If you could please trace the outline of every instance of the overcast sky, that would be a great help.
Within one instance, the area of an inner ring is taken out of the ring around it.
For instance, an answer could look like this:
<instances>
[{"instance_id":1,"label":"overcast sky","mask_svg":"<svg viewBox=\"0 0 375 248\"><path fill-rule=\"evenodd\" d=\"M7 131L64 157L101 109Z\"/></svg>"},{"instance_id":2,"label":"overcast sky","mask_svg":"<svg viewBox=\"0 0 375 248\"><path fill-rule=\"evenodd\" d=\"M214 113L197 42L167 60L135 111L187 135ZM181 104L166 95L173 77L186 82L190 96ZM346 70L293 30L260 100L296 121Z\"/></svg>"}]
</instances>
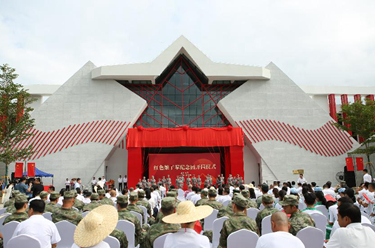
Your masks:
<instances>
[{"instance_id":1,"label":"overcast sky","mask_svg":"<svg viewBox=\"0 0 375 248\"><path fill-rule=\"evenodd\" d=\"M226 0L190 0L116 1L72 0L56 1L0 0L0 64L6 63L15 68L20 75L18 82L24 84L62 84L90 59L96 66L145 62L150 62L182 34L193 43L213 61L238 64L265 66L272 61L299 85L356 86L375 86L375 0L346 1L342 0L333 1L269 0L246 1Z\"/></svg>"}]
</instances>

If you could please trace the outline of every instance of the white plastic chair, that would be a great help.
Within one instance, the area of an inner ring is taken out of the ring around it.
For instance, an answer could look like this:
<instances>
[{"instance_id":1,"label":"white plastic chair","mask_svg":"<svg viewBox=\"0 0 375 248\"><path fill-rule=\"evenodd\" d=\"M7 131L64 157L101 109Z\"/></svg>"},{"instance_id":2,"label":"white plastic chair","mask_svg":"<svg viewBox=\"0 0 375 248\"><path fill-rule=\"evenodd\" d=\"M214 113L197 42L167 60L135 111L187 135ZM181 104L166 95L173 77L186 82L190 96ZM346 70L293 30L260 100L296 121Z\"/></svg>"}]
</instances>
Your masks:
<instances>
[{"instance_id":1,"label":"white plastic chair","mask_svg":"<svg viewBox=\"0 0 375 248\"><path fill-rule=\"evenodd\" d=\"M153 248L163 248L164 246L165 240L167 236L171 234L172 233L168 233L163 235L162 235L155 239L153 243Z\"/></svg>"},{"instance_id":2,"label":"white plastic chair","mask_svg":"<svg viewBox=\"0 0 375 248\"><path fill-rule=\"evenodd\" d=\"M302 241L306 248L322 248L324 245L325 235L322 230L319 229L314 227L306 227L299 231L296 236Z\"/></svg>"},{"instance_id":3,"label":"white plastic chair","mask_svg":"<svg viewBox=\"0 0 375 248\"><path fill-rule=\"evenodd\" d=\"M227 200L223 202L223 206L225 207L229 206L228 205L231 201L232 200Z\"/></svg>"},{"instance_id":4,"label":"white plastic chair","mask_svg":"<svg viewBox=\"0 0 375 248\"><path fill-rule=\"evenodd\" d=\"M48 212L44 212L46 213L43 213L43 217L51 221L52 221L52 213Z\"/></svg>"},{"instance_id":5,"label":"white plastic chair","mask_svg":"<svg viewBox=\"0 0 375 248\"><path fill-rule=\"evenodd\" d=\"M33 237L29 235L25 234L20 234L22 235L19 235L10 239L6 245L4 242L4 247L9 248L14 248L25 247L27 246L29 248L40 248L42 247L40 241Z\"/></svg>"},{"instance_id":6,"label":"white plastic chair","mask_svg":"<svg viewBox=\"0 0 375 248\"><path fill-rule=\"evenodd\" d=\"M369 220L370 220L370 216L366 213L362 212L361 215L365 217Z\"/></svg>"},{"instance_id":7,"label":"white plastic chair","mask_svg":"<svg viewBox=\"0 0 375 248\"><path fill-rule=\"evenodd\" d=\"M110 236L108 236L108 237L104 239L104 242L108 243L111 248L120 248L120 243L118 239L114 237Z\"/></svg>"},{"instance_id":8,"label":"white plastic chair","mask_svg":"<svg viewBox=\"0 0 375 248\"><path fill-rule=\"evenodd\" d=\"M69 248L73 245L74 241L74 234L76 227L75 225L65 220L58 222L55 224L58 230L61 237L61 241L58 243L57 244L57 248Z\"/></svg>"},{"instance_id":9,"label":"white plastic chair","mask_svg":"<svg viewBox=\"0 0 375 248\"><path fill-rule=\"evenodd\" d=\"M265 208L263 204L261 204L259 208L260 211L264 209Z\"/></svg>"},{"instance_id":10,"label":"white plastic chair","mask_svg":"<svg viewBox=\"0 0 375 248\"><path fill-rule=\"evenodd\" d=\"M2 231L3 237L3 241L4 247L8 247L6 245L12 237L15 230L19 223L20 222L14 221L12 221L4 225L3 232Z\"/></svg>"},{"instance_id":11,"label":"white plastic chair","mask_svg":"<svg viewBox=\"0 0 375 248\"><path fill-rule=\"evenodd\" d=\"M272 232L271 221L271 215L269 215L265 217L262 220L262 227L261 234L264 235L268 233L271 233Z\"/></svg>"},{"instance_id":12,"label":"white plastic chair","mask_svg":"<svg viewBox=\"0 0 375 248\"><path fill-rule=\"evenodd\" d=\"M0 210L0 215L4 214L7 208L3 208L1 209Z\"/></svg>"},{"instance_id":13,"label":"white plastic chair","mask_svg":"<svg viewBox=\"0 0 375 248\"><path fill-rule=\"evenodd\" d=\"M116 227L118 229L124 231L128 241L128 248L135 248L135 228L134 224L128 221L124 220L119 220Z\"/></svg>"},{"instance_id":14,"label":"white plastic chair","mask_svg":"<svg viewBox=\"0 0 375 248\"><path fill-rule=\"evenodd\" d=\"M228 217L226 216L219 218L215 220L214 219L213 225L213 229L212 244L212 248L217 248L219 244L220 236L221 235L220 232L222 228L224 221L228 219Z\"/></svg>"},{"instance_id":15,"label":"white plastic chair","mask_svg":"<svg viewBox=\"0 0 375 248\"><path fill-rule=\"evenodd\" d=\"M242 247L251 248L255 248L259 237L256 233L249 230L243 229L237 231L230 234L227 239L227 248L238 248Z\"/></svg>"},{"instance_id":16,"label":"white plastic chair","mask_svg":"<svg viewBox=\"0 0 375 248\"><path fill-rule=\"evenodd\" d=\"M184 191L182 189L178 189L177 193L178 191L178 197L177 195L178 200L183 201L185 201L186 200L184 196Z\"/></svg>"},{"instance_id":17,"label":"white plastic chair","mask_svg":"<svg viewBox=\"0 0 375 248\"><path fill-rule=\"evenodd\" d=\"M213 223L216 218L217 218L218 210L214 209L213 208L213 212L210 215L205 218L204 219L204 231L211 230L213 230Z\"/></svg>"},{"instance_id":18,"label":"white plastic chair","mask_svg":"<svg viewBox=\"0 0 375 248\"><path fill-rule=\"evenodd\" d=\"M315 207L316 209L320 211L325 215L327 220L328 220L328 212L327 208L323 205L319 205Z\"/></svg>"},{"instance_id":19,"label":"white plastic chair","mask_svg":"<svg viewBox=\"0 0 375 248\"><path fill-rule=\"evenodd\" d=\"M2 234L3 231L3 227L4 229L3 223L7 216L11 215L11 213L4 213L4 214L0 216L0 231Z\"/></svg>"},{"instance_id":20,"label":"white plastic chair","mask_svg":"<svg viewBox=\"0 0 375 248\"><path fill-rule=\"evenodd\" d=\"M313 219L315 223L316 228L320 229L324 233L326 233L326 229L327 221L326 217L322 214L317 213L313 213L312 215L311 213L311 216Z\"/></svg>"},{"instance_id":21,"label":"white plastic chair","mask_svg":"<svg viewBox=\"0 0 375 248\"><path fill-rule=\"evenodd\" d=\"M130 211L130 213L134 215L136 217L137 217L140 222L141 227L142 226L143 220L142 219L142 215L134 211Z\"/></svg>"},{"instance_id":22,"label":"white plastic chair","mask_svg":"<svg viewBox=\"0 0 375 248\"><path fill-rule=\"evenodd\" d=\"M87 212L83 212L82 215L83 219L88 213L89 215L90 211L85 211Z\"/></svg>"},{"instance_id":23,"label":"white plastic chair","mask_svg":"<svg viewBox=\"0 0 375 248\"><path fill-rule=\"evenodd\" d=\"M248 208L247 211L247 216L254 220L256 219L257 215L260 210L259 210L255 208Z\"/></svg>"},{"instance_id":24,"label":"white plastic chair","mask_svg":"<svg viewBox=\"0 0 375 248\"><path fill-rule=\"evenodd\" d=\"M370 227L375 233L375 226L371 224L367 223L362 223L363 227L364 226Z\"/></svg>"},{"instance_id":25,"label":"white plastic chair","mask_svg":"<svg viewBox=\"0 0 375 248\"><path fill-rule=\"evenodd\" d=\"M144 224L147 224L148 222L147 218L148 220L148 217L147 208L141 205L136 205L139 207L143 210L144 214Z\"/></svg>"},{"instance_id":26,"label":"white plastic chair","mask_svg":"<svg viewBox=\"0 0 375 248\"><path fill-rule=\"evenodd\" d=\"M298 206L299 211L300 210L303 210L307 207L305 203L304 202L300 202Z\"/></svg>"},{"instance_id":27,"label":"white plastic chair","mask_svg":"<svg viewBox=\"0 0 375 248\"><path fill-rule=\"evenodd\" d=\"M10 248L28 247L29 248L41 248L41 244L40 244L39 240L38 240L31 236L26 234L22 234L15 237L11 238L5 247Z\"/></svg>"}]
</instances>

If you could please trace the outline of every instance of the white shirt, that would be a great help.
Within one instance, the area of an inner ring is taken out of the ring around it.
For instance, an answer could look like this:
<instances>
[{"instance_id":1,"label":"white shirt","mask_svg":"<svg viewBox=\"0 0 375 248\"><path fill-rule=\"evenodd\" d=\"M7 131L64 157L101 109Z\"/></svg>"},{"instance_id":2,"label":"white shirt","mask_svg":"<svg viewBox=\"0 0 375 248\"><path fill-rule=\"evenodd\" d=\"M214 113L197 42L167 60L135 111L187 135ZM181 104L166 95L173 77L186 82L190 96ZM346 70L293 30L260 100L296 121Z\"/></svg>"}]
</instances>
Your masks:
<instances>
[{"instance_id":1,"label":"white shirt","mask_svg":"<svg viewBox=\"0 0 375 248\"><path fill-rule=\"evenodd\" d=\"M122 183L123 181L123 180L120 176L118 179L118 183Z\"/></svg>"},{"instance_id":2,"label":"white shirt","mask_svg":"<svg viewBox=\"0 0 375 248\"><path fill-rule=\"evenodd\" d=\"M335 231L340 228L338 221L336 220L333 225L332 228L330 235L330 237L332 237ZM372 224L370 220L366 217L365 218L362 214L361 216L361 223L363 223Z\"/></svg>"},{"instance_id":3,"label":"white shirt","mask_svg":"<svg viewBox=\"0 0 375 248\"><path fill-rule=\"evenodd\" d=\"M104 188L104 182L105 181L101 180L97 182L97 185L101 187L102 188Z\"/></svg>"},{"instance_id":4,"label":"white shirt","mask_svg":"<svg viewBox=\"0 0 375 248\"><path fill-rule=\"evenodd\" d=\"M74 184L74 189L79 188L81 188L81 184L77 182Z\"/></svg>"},{"instance_id":5,"label":"white shirt","mask_svg":"<svg viewBox=\"0 0 375 248\"><path fill-rule=\"evenodd\" d=\"M191 198L195 193L196 192L192 191L190 192L186 195L186 199L188 200L192 199Z\"/></svg>"},{"instance_id":6,"label":"white shirt","mask_svg":"<svg viewBox=\"0 0 375 248\"><path fill-rule=\"evenodd\" d=\"M337 214L338 216L338 208L337 204L335 205L330 206L328 210L330 211L328 211L329 213L329 221L330 223L334 223L336 219L337 220L338 219Z\"/></svg>"},{"instance_id":7,"label":"white shirt","mask_svg":"<svg viewBox=\"0 0 375 248\"><path fill-rule=\"evenodd\" d=\"M303 185L303 184L308 182L307 181L304 177L302 178L298 178L297 183L297 184L300 183Z\"/></svg>"},{"instance_id":8,"label":"white shirt","mask_svg":"<svg viewBox=\"0 0 375 248\"><path fill-rule=\"evenodd\" d=\"M127 183L127 177L124 177L123 179L123 183Z\"/></svg>"},{"instance_id":9,"label":"white shirt","mask_svg":"<svg viewBox=\"0 0 375 248\"><path fill-rule=\"evenodd\" d=\"M308 208L304 209L301 211L310 215L314 214L315 213L322 214L322 215L324 214L320 211L316 209L311 209Z\"/></svg>"},{"instance_id":10,"label":"white shirt","mask_svg":"<svg viewBox=\"0 0 375 248\"><path fill-rule=\"evenodd\" d=\"M372 182L372 178L370 174L366 173L367 174L363 175L363 179L364 183L367 182L371 183Z\"/></svg>"},{"instance_id":11,"label":"white shirt","mask_svg":"<svg viewBox=\"0 0 375 248\"><path fill-rule=\"evenodd\" d=\"M58 243L61 239L60 235L54 223L48 220L41 215L33 215L28 219L20 223L16 228L14 232L12 237L14 237L22 234L26 234L31 236L35 238L40 241L42 248L51 248L51 245Z\"/></svg>"},{"instance_id":12,"label":"white shirt","mask_svg":"<svg viewBox=\"0 0 375 248\"><path fill-rule=\"evenodd\" d=\"M287 232L279 231L278 232L274 232L263 235L259 238L257 243L256 248L305 248L305 247L301 240L298 238Z\"/></svg>"},{"instance_id":13,"label":"white shirt","mask_svg":"<svg viewBox=\"0 0 375 248\"><path fill-rule=\"evenodd\" d=\"M110 248L109 244L103 241L98 244L93 246L87 247L88 248ZM70 247L72 248L79 248L81 247L77 246L74 242L72 246Z\"/></svg>"},{"instance_id":14,"label":"white shirt","mask_svg":"<svg viewBox=\"0 0 375 248\"><path fill-rule=\"evenodd\" d=\"M206 236L201 235L197 233L193 229L187 228L181 228L180 230L175 233L168 235L165 240L164 247L165 248L210 248L211 246L209 240Z\"/></svg>"},{"instance_id":15,"label":"white shirt","mask_svg":"<svg viewBox=\"0 0 375 248\"><path fill-rule=\"evenodd\" d=\"M375 236L374 232L371 228L364 226L360 223L352 223L346 227L337 229L329 241L325 246L327 248L349 248L370 247L374 247L375 241Z\"/></svg>"},{"instance_id":16,"label":"white shirt","mask_svg":"<svg viewBox=\"0 0 375 248\"><path fill-rule=\"evenodd\" d=\"M196 194L191 197L191 201L195 204L197 204L195 203L201 199L201 198L200 194Z\"/></svg>"},{"instance_id":17,"label":"white shirt","mask_svg":"<svg viewBox=\"0 0 375 248\"><path fill-rule=\"evenodd\" d=\"M63 204L63 196L60 196L58 199L57 205L58 203L61 207Z\"/></svg>"},{"instance_id":18,"label":"white shirt","mask_svg":"<svg viewBox=\"0 0 375 248\"><path fill-rule=\"evenodd\" d=\"M89 204L91 201L91 199L89 198L84 198L82 202L85 204Z\"/></svg>"},{"instance_id":19,"label":"white shirt","mask_svg":"<svg viewBox=\"0 0 375 248\"><path fill-rule=\"evenodd\" d=\"M230 195L223 195L218 198L218 202L224 203L225 201L230 200L231 200L231 199Z\"/></svg>"},{"instance_id":20,"label":"white shirt","mask_svg":"<svg viewBox=\"0 0 375 248\"><path fill-rule=\"evenodd\" d=\"M77 199L81 201L85 200L84 199L84 196L80 194L78 194L76 198Z\"/></svg>"},{"instance_id":21,"label":"white shirt","mask_svg":"<svg viewBox=\"0 0 375 248\"><path fill-rule=\"evenodd\" d=\"M324 194L325 195L331 195L334 199L336 197L336 193L332 190L327 188L328 189L324 189L322 190Z\"/></svg>"},{"instance_id":22,"label":"white shirt","mask_svg":"<svg viewBox=\"0 0 375 248\"><path fill-rule=\"evenodd\" d=\"M70 186L70 181L68 180L66 180L65 183L66 186Z\"/></svg>"},{"instance_id":23,"label":"white shirt","mask_svg":"<svg viewBox=\"0 0 375 248\"><path fill-rule=\"evenodd\" d=\"M94 185L96 185L97 182L96 179L92 179L94 180L91 180L91 184Z\"/></svg>"}]
</instances>

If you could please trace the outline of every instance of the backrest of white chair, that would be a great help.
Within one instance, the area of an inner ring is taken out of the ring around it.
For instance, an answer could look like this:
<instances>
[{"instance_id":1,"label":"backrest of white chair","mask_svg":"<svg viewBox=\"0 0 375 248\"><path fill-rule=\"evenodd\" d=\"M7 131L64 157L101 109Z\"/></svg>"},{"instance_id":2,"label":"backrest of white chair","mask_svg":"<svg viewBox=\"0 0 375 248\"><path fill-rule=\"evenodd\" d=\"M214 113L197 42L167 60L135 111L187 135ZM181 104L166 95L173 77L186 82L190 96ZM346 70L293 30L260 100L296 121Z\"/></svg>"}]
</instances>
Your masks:
<instances>
[{"instance_id":1,"label":"backrest of white chair","mask_svg":"<svg viewBox=\"0 0 375 248\"><path fill-rule=\"evenodd\" d=\"M217 218L218 210L214 209L213 208L213 212L210 215L205 218L204 219L204 231L211 230L213 229L213 223L216 218Z\"/></svg>"},{"instance_id":2,"label":"backrest of white chair","mask_svg":"<svg viewBox=\"0 0 375 248\"><path fill-rule=\"evenodd\" d=\"M360 214L368 219L370 219L370 216L366 213L363 212Z\"/></svg>"},{"instance_id":3,"label":"backrest of white chair","mask_svg":"<svg viewBox=\"0 0 375 248\"><path fill-rule=\"evenodd\" d=\"M320 211L325 215L327 220L328 220L328 212L327 208L323 205L319 205L315 207L316 209Z\"/></svg>"},{"instance_id":4,"label":"backrest of white chair","mask_svg":"<svg viewBox=\"0 0 375 248\"><path fill-rule=\"evenodd\" d=\"M155 239L153 243L153 248L163 248L164 246L165 240L167 236L171 234L172 233L168 233L163 235L162 235Z\"/></svg>"},{"instance_id":5,"label":"backrest of white chair","mask_svg":"<svg viewBox=\"0 0 375 248\"><path fill-rule=\"evenodd\" d=\"M4 247L8 247L6 245L12 237L15 230L19 223L20 222L14 221L12 221L4 225L3 232L2 231L3 237L3 243Z\"/></svg>"},{"instance_id":6,"label":"backrest of white chair","mask_svg":"<svg viewBox=\"0 0 375 248\"><path fill-rule=\"evenodd\" d=\"M256 233L249 230L243 229L237 231L230 234L227 239L227 248L238 248L242 247L251 248L255 248L259 237Z\"/></svg>"},{"instance_id":7,"label":"backrest of white chair","mask_svg":"<svg viewBox=\"0 0 375 248\"><path fill-rule=\"evenodd\" d=\"M52 213L48 212L44 213L43 212L43 217L51 221L52 221Z\"/></svg>"},{"instance_id":8,"label":"backrest of white chair","mask_svg":"<svg viewBox=\"0 0 375 248\"><path fill-rule=\"evenodd\" d=\"M126 220L119 220L116 227L118 229L124 231L125 234L127 238L128 242L128 247L130 248L134 248L135 246L135 228L134 224Z\"/></svg>"},{"instance_id":9,"label":"backrest of white chair","mask_svg":"<svg viewBox=\"0 0 375 248\"><path fill-rule=\"evenodd\" d=\"M3 231L2 231L4 227L3 223L7 216L11 215L11 213L4 213L4 214L0 216L0 230L1 234Z\"/></svg>"},{"instance_id":10,"label":"backrest of white chair","mask_svg":"<svg viewBox=\"0 0 375 248\"><path fill-rule=\"evenodd\" d=\"M262 210L265 208L263 204L260 204L259 210L261 211Z\"/></svg>"},{"instance_id":11,"label":"backrest of white chair","mask_svg":"<svg viewBox=\"0 0 375 248\"><path fill-rule=\"evenodd\" d=\"M226 216L219 218L215 220L214 219L213 226L212 245L212 248L217 248L219 244L220 236L220 232L222 228L224 221L228 219L228 217Z\"/></svg>"},{"instance_id":12,"label":"backrest of white chair","mask_svg":"<svg viewBox=\"0 0 375 248\"><path fill-rule=\"evenodd\" d=\"M299 211L300 210L303 210L307 207L305 203L304 202L300 202L298 206Z\"/></svg>"},{"instance_id":13,"label":"backrest of white chair","mask_svg":"<svg viewBox=\"0 0 375 248\"><path fill-rule=\"evenodd\" d=\"M142 219L142 215L134 211L130 211L130 213L134 215L136 217L137 217L140 222L141 227L142 226L143 220Z\"/></svg>"},{"instance_id":14,"label":"backrest of white chair","mask_svg":"<svg viewBox=\"0 0 375 248\"><path fill-rule=\"evenodd\" d=\"M75 225L65 220L58 222L55 224L58 230L61 237L61 241L58 243L57 244L57 248L63 248L70 247L73 245L74 241L74 234L76 227Z\"/></svg>"},{"instance_id":15,"label":"backrest of white chair","mask_svg":"<svg viewBox=\"0 0 375 248\"><path fill-rule=\"evenodd\" d=\"M375 233L375 225L374 225L367 223L362 223L363 227L364 226L370 227Z\"/></svg>"},{"instance_id":16,"label":"backrest of white chair","mask_svg":"<svg viewBox=\"0 0 375 248\"><path fill-rule=\"evenodd\" d=\"M261 229L262 227L261 234L263 235L269 233L273 232L272 231L271 222L271 215L269 215L265 217L262 220L262 225Z\"/></svg>"},{"instance_id":17,"label":"backrest of white chair","mask_svg":"<svg viewBox=\"0 0 375 248\"><path fill-rule=\"evenodd\" d=\"M228 204L232 201L231 200L227 200L223 202L223 206L225 207L229 205Z\"/></svg>"},{"instance_id":18,"label":"backrest of white chair","mask_svg":"<svg viewBox=\"0 0 375 248\"><path fill-rule=\"evenodd\" d=\"M86 211L82 213L82 217L85 217L88 213L89 215L90 211Z\"/></svg>"},{"instance_id":19,"label":"backrest of white chair","mask_svg":"<svg viewBox=\"0 0 375 248\"><path fill-rule=\"evenodd\" d=\"M323 233L326 233L326 227L328 223L327 222L327 218L322 214L318 213L315 213L311 214L311 216L313 219L315 223L315 227L321 230L322 230Z\"/></svg>"},{"instance_id":20,"label":"backrest of white chair","mask_svg":"<svg viewBox=\"0 0 375 248\"><path fill-rule=\"evenodd\" d=\"M185 192L181 189L178 189L177 193L178 191L178 199L183 200L185 200L184 193Z\"/></svg>"},{"instance_id":21,"label":"backrest of white chair","mask_svg":"<svg viewBox=\"0 0 375 248\"><path fill-rule=\"evenodd\" d=\"M367 216L363 214L361 216L361 222L367 223L371 223L370 218L367 214Z\"/></svg>"},{"instance_id":22,"label":"backrest of white chair","mask_svg":"<svg viewBox=\"0 0 375 248\"><path fill-rule=\"evenodd\" d=\"M259 210L255 208L248 208L247 211L247 216L254 220L255 220L257 215L260 210Z\"/></svg>"},{"instance_id":23,"label":"backrest of white chair","mask_svg":"<svg viewBox=\"0 0 375 248\"><path fill-rule=\"evenodd\" d=\"M26 234L22 234L12 238L8 241L7 245L4 244L4 247L11 248L18 248L22 247L33 248L41 248L41 245L39 241L35 238L31 236Z\"/></svg>"},{"instance_id":24,"label":"backrest of white chair","mask_svg":"<svg viewBox=\"0 0 375 248\"><path fill-rule=\"evenodd\" d=\"M0 210L0 215L4 214L7 208L3 208L1 209Z\"/></svg>"},{"instance_id":25,"label":"backrest of white chair","mask_svg":"<svg viewBox=\"0 0 375 248\"><path fill-rule=\"evenodd\" d=\"M108 243L108 245L112 248L120 248L120 243L118 239L114 237L110 236L108 236L108 237L104 239L104 242Z\"/></svg>"},{"instance_id":26,"label":"backrest of white chair","mask_svg":"<svg viewBox=\"0 0 375 248\"><path fill-rule=\"evenodd\" d=\"M322 248L324 245L325 235L322 230L319 229L314 227L306 227L299 231L296 236L300 239L307 248Z\"/></svg>"},{"instance_id":27,"label":"backrest of white chair","mask_svg":"<svg viewBox=\"0 0 375 248\"><path fill-rule=\"evenodd\" d=\"M137 206L139 207L143 210L144 214L144 223L147 224L148 222L147 218L148 220L148 217L147 208L143 206L139 205Z\"/></svg>"}]
</instances>

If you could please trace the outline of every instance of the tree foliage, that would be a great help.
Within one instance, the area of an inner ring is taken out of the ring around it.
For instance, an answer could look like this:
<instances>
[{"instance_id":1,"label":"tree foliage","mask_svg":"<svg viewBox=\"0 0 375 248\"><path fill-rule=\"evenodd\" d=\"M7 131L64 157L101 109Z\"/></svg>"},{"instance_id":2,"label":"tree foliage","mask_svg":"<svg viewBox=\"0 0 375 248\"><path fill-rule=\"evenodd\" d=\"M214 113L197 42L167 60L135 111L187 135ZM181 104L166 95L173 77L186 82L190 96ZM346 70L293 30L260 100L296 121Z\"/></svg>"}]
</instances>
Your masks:
<instances>
[{"instance_id":1,"label":"tree foliage","mask_svg":"<svg viewBox=\"0 0 375 248\"><path fill-rule=\"evenodd\" d=\"M15 83L14 80L19 76L15 73L15 69L10 67L6 64L0 66L0 161L6 165L6 176L8 176L8 168L9 164L18 160L25 159L31 155L33 151L32 145L30 144L23 146L18 146L23 141L33 135L26 131L34 127L34 121L29 114L34 110L28 105L35 100L30 97L30 94L24 89L22 85Z\"/></svg>"}]
</instances>

